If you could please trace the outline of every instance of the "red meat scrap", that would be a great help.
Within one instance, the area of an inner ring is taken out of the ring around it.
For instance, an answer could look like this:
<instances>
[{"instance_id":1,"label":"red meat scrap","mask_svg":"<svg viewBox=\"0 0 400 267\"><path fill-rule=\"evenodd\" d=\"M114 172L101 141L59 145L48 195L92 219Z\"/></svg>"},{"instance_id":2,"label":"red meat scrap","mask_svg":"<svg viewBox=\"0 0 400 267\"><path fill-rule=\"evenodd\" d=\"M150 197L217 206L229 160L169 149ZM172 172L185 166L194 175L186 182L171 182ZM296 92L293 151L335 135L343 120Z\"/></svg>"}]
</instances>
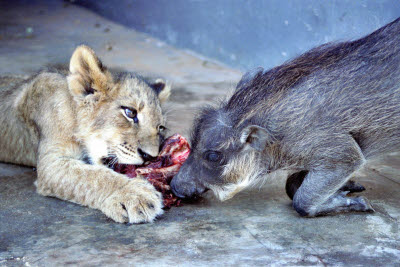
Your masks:
<instances>
[{"instance_id":1,"label":"red meat scrap","mask_svg":"<svg viewBox=\"0 0 400 267\"><path fill-rule=\"evenodd\" d=\"M160 153L156 159L139 166L135 165L117 164L113 167L115 171L126 175L131 178L135 178L138 174L146 178L158 191L162 193L163 197L164 208L169 208L172 206L179 206L181 201L177 196L175 196L171 190L170 183L172 179L178 172L180 168L189 155L190 153L190 148L189 144L185 138L179 134L175 134L164 141L164 142Z\"/></svg>"}]
</instances>

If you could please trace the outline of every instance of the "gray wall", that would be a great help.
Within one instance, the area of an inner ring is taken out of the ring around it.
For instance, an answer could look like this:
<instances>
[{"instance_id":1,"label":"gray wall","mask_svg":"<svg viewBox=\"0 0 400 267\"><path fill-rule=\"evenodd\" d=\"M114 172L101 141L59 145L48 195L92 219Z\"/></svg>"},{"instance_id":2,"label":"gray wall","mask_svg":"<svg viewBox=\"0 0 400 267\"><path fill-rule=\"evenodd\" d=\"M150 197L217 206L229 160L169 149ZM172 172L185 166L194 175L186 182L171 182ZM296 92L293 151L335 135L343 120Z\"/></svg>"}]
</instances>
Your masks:
<instances>
[{"instance_id":1,"label":"gray wall","mask_svg":"<svg viewBox=\"0 0 400 267\"><path fill-rule=\"evenodd\" d=\"M229 65L243 70L258 66L269 68L281 63L317 45L330 41L354 39L362 36L382 26L400 16L400 1L396 0L332 0L328 1L298 0L271 0L267 1L235 0L117 0L78 0L77 3L94 10L104 16L140 31L145 32L178 47L192 50L208 57L217 59Z\"/></svg>"}]
</instances>

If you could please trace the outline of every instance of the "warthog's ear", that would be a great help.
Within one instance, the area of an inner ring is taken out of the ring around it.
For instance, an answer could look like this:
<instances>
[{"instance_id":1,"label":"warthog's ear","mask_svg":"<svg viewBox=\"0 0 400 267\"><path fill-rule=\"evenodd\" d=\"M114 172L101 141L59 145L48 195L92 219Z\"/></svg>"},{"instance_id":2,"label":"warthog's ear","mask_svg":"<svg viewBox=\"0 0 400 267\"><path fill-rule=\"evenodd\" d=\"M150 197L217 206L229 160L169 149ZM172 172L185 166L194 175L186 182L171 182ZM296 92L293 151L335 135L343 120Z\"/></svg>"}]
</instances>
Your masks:
<instances>
[{"instance_id":1,"label":"warthog's ear","mask_svg":"<svg viewBox=\"0 0 400 267\"><path fill-rule=\"evenodd\" d=\"M83 45L79 45L75 50L70 60L70 67L69 65L70 74L67 79L68 79L68 84L72 95L76 98L81 99L85 96L98 92L102 93L106 93L110 86L110 82L113 82L110 74L102 64L101 62L94 52L90 47Z\"/></svg>"},{"instance_id":2,"label":"warthog's ear","mask_svg":"<svg viewBox=\"0 0 400 267\"><path fill-rule=\"evenodd\" d=\"M242 144L247 145L259 151L263 151L267 145L272 143L272 139L271 136L265 128L259 126L253 125L249 125L251 126L248 126L242 131L240 141Z\"/></svg>"},{"instance_id":3,"label":"warthog's ear","mask_svg":"<svg viewBox=\"0 0 400 267\"><path fill-rule=\"evenodd\" d=\"M261 67L257 67L247 72L243 75L241 79L238 83L236 87L236 88L240 88L245 86L246 85L258 76L262 74L264 71L265 70Z\"/></svg>"},{"instance_id":4,"label":"warthog's ear","mask_svg":"<svg viewBox=\"0 0 400 267\"><path fill-rule=\"evenodd\" d=\"M151 87L154 89L158 96L161 103L164 103L169 97L171 93L171 88L170 84L166 83L165 81L161 79L157 79L154 83L151 84Z\"/></svg>"}]
</instances>

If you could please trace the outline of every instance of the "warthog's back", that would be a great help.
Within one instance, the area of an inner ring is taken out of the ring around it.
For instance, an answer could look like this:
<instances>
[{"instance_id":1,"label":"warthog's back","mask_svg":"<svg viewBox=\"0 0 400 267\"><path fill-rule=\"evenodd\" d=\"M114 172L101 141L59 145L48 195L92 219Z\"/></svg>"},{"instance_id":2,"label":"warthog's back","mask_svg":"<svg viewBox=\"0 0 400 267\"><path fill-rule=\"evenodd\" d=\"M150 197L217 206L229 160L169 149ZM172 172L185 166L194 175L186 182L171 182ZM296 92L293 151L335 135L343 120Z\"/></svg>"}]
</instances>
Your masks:
<instances>
[{"instance_id":1,"label":"warthog's back","mask_svg":"<svg viewBox=\"0 0 400 267\"><path fill-rule=\"evenodd\" d=\"M308 138L314 136L316 132L328 139L333 138L335 134L351 134L358 141L366 156L397 150L400 146L400 18L375 32L363 38L352 42L324 45L314 49L286 64L275 68L267 72L259 72L251 81L240 86L227 104L225 108L236 114L236 124L239 128L251 122L266 127L284 137L288 144L303 142L311 147L311 142L304 142ZM311 140L317 145L318 140Z\"/></svg>"}]
</instances>

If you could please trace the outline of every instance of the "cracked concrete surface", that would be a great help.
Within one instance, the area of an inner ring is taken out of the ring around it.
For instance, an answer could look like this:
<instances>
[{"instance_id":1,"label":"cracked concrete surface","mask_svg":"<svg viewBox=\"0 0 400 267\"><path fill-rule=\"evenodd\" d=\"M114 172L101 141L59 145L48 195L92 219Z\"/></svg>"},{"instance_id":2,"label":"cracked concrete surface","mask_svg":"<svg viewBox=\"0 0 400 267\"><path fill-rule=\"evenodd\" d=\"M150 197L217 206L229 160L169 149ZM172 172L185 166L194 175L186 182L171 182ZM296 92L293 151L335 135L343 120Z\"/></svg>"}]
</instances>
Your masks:
<instances>
[{"instance_id":1,"label":"cracked concrete surface","mask_svg":"<svg viewBox=\"0 0 400 267\"><path fill-rule=\"evenodd\" d=\"M97 265L175 265L179 266L194 265L264 265L306 265L369 266L373 265L400 266L400 198L400 155L389 155L373 163L357 175L357 180L368 189L363 193L371 202L377 212L344 214L309 219L299 217L291 207L291 202L284 192L285 174L277 173L266 185L246 190L227 202L218 202L210 193L198 202L170 209L155 223L129 226L115 223L105 217L101 212L57 199L39 196L36 192L33 184L36 174L33 169L9 164L0 164L0 266L43 266L66 265L92 266ZM45 65L66 64L76 44L86 43L92 46L107 65L113 68L139 72L146 76L163 76L173 83L174 92L168 107L171 133L178 132L187 136L194 113L199 106L223 97L230 92L240 77L240 72L228 68L216 62L176 49L146 35L116 24L80 7L54 1L53 3L30 2L24 5L0 3L0 87L10 86L6 75L25 77Z\"/></svg>"}]
</instances>

